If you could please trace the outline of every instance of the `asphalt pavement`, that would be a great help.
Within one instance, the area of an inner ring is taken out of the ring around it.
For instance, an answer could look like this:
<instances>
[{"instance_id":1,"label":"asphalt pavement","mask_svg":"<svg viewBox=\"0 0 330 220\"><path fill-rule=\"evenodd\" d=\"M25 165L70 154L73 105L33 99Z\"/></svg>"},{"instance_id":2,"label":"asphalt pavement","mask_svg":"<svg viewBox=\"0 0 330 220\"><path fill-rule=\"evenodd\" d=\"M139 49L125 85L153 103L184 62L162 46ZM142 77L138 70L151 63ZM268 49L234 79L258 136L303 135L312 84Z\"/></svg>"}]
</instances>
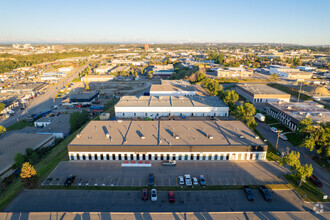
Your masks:
<instances>
[{"instance_id":1,"label":"asphalt pavement","mask_svg":"<svg viewBox=\"0 0 330 220\"><path fill-rule=\"evenodd\" d=\"M7 212L39 212L60 211L97 212L101 211L106 212L213 212L254 211L258 212L265 211L310 211L315 204L305 203L291 190L277 190L271 192L272 201L265 201L261 193L257 190L252 190L255 197L255 201L248 201L243 190L234 190L212 191L203 190L197 191L175 191L175 202L171 204L168 200L168 191L158 191L158 199L154 202L150 200L150 193L149 200L145 201L141 200L141 191L114 191L92 190L25 190L18 195L4 211ZM324 211L329 211L329 207L325 204Z\"/></svg>"}]
</instances>

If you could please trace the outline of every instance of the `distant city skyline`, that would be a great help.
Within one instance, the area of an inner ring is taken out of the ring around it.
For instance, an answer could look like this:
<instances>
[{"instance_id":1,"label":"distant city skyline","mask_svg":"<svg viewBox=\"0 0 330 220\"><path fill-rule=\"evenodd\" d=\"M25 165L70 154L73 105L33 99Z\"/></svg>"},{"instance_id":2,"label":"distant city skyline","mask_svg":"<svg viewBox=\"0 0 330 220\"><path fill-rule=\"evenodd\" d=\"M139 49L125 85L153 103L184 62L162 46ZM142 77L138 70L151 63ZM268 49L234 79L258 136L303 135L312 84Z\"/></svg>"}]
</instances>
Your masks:
<instances>
[{"instance_id":1,"label":"distant city skyline","mask_svg":"<svg viewBox=\"0 0 330 220\"><path fill-rule=\"evenodd\" d=\"M129 0L124 2L114 1L79 1L75 0L69 1L60 0L55 2L39 1L19 1L0 1L0 6L3 10L0 16L0 43L146 43L282 43L306 45L330 45L330 30L329 26L330 18L330 1L324 0L316 0L312 1L304 0L271 0L267 1L259 0L209 1L172 1L160 2L147 0L143 1L137 1Z\"/></svg>"}]
</instances>

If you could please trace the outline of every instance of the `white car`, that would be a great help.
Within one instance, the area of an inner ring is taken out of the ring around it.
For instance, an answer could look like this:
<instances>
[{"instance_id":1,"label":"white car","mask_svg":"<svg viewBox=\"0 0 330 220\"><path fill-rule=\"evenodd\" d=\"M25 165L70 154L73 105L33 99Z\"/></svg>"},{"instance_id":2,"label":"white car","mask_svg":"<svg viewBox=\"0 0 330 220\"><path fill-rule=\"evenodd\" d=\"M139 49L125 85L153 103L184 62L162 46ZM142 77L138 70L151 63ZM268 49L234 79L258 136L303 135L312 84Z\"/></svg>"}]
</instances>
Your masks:
<instances>
[{"instance_id":1,"label":"white car","mask_svg":"<svg viewBox=\"0 0 330 220\"><path fill-rule=\"evenodd\" d=\"M278 131L277 128L273 127L271 127L270 130L275 133L279 132Z\"/></svg>"},{"instance_id":2,"label":"white car","mask_svg":"<svg viewBox=\"0 0 330 220\"><path fill-rule=\"evenodd\" d=\"M157 190L156 189L152 189L151 192L151 201L157 201Z\"/></svg>"},{"instance_id":3,"label":"white car","mask_svg":"<svg viewBox=\"0 0 330 220\"><path fill-rule=\"evenodd\" d=\"M281 133L280 135L279 133L279 138L281 138L283 140L287 141L288 139L285 135Z\"/></svg>"},{"instance_id":4,"label":"white car","mask_svg":"<svg viewBox=\"0 0 330 220\"><path fill-rule=\"evenodd\" d=\"M191 178L193 179L193 185L199 185L198 180L196 177Z\"/></svg>"},{"instance_id":5,"label":"white car","mask_svg":"<svg viewBox=\"0 0 330 220\"><path fill-rule=\"evenodd\" d=\"M186 186L192 186L192 180L190 175L188 174L186 174L184 175L185 179Z\"/></svg>"},{"instance_id":6,"label":"white car","mask_svg":"<svg viewBox=\"0 0 330 220\"><path fill-rule=\"evenodd\" d=\"M180 176L178 177L179 185L184 185L184 180L183 176Z\"/></svg>"}]
</instances>

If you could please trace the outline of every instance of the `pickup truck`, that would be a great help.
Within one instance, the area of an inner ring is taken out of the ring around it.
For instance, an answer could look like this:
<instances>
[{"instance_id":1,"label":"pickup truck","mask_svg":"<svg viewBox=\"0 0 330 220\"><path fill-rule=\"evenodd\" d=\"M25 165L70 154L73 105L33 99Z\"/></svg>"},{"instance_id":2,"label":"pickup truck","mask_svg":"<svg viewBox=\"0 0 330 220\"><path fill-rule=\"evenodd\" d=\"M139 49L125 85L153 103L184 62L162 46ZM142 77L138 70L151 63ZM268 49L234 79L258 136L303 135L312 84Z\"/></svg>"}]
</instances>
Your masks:
<instances>
[{"instance_id":1,"label":"pickup truck","mask_svg":"<svg viewBox=\"0 0 330 220\"><path fill-rule=\"evenodd\" d=\"M172 160L165 160L167 161L163 161L162 164L164 166L176 166L176 161Z\"/></svg>"}]
</instances>

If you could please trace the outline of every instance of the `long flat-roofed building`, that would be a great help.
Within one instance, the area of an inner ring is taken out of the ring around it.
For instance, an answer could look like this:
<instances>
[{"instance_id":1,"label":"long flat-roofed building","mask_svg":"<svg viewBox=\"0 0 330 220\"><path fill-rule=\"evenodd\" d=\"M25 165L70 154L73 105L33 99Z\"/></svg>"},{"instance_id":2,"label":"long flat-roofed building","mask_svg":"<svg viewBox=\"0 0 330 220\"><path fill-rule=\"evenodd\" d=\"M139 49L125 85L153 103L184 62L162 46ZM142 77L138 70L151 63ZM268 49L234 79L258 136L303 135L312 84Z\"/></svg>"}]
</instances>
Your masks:
<instances>
[{"instance_id":1,"label":"long flat-roofed building","mask_svg":"<svg viewBox=\"0 0 330 220\"><path fill-rule=\"evenodd\" d=\"M182 96L142 96L138 97L134 96L123 96L120 100L115 107L115 116L119 118L131 118L136 117L145 118L143 117L155 118L167 116L228 116L229 107L225 104L222 100L215 96L192 96L188 97Z\"/></svg>"},{"instance_id":2,"label":"long flat-roofed building","mask_svg":"<svg viewBox=\"0 0 330 220\"><path fill-rule=\"evenodd\" d=\"M161 84L153 84L150 89L150 96L195 96L196 94L194 87L191 85L189 81L179 80L161 80Z\"/></svg>"},{"instance_id":3,"label":"long flat-roofed building","mask_svg":"<svg viewBox=\"0 0 330 220\"><path fill-rule=\"evenodd\" d=\"M282 122L285 125L292 130L296 130L301 120L305 118L310 117L314 122L321 123L325 123L330 122L330 111L324 108L324 106L318 103L311 101L312 102L286 103L268 103L265 110L268 114Z\"/></svg>"},{"instance_id":4,"label":"long flat-roofed building","mask_svg":"<svg viewBox=\"0 0 330 220\"><path fill-rule=\"evenodd\" d=\"M75 138L68 146L68 152L70 160L157 160L163 160L167 159L178 160L266 160L267 145L259 139L259 137L240 121L210 121L166 120L158 120L156 121L91 121Z\"/></svg>"},{"instance_id":5,"label":"long flat-roofed building","mask_svg":"<svg viewBox=\"0 0 330 220\"><path fill-rule=\"evenodd\" d=\"M253 103L264 102L289 102L290 100L291 95L271 87L266 85L260 84L238 84L236 87L236 92L245 98L249 101Z\"/></svg>"}]
</instances>

